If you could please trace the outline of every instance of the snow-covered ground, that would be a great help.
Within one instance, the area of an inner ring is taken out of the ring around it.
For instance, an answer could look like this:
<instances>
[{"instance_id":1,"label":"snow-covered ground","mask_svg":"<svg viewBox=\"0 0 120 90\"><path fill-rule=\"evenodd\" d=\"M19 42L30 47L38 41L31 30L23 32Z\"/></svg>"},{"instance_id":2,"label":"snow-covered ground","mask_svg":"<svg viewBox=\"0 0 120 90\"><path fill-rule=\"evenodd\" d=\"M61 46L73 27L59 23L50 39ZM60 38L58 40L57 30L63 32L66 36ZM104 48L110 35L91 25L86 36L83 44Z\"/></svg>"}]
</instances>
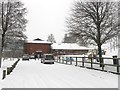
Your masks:
<instances>
[{"instance_id":1,"label":"snow-covered ground","mask_svg":"<svg viewBox=\"0 0 120 90\"><path fill-rule=\"evenodd\" d=\"M30 61L23 61L21 60L17 65L17 66L12 73L5 78L5 79L0 81L0 88L117 88L118 86L118 75L113 74L106 72L104 72L93 70L88 69L84 68L77 67L73 65L66 65L57 63L50 65L52 64L43 64L36 60L36 61L31 59Z\"/></svg>"},{"instance_id":2,"label":"snow-covered ground","mask_svg":"<svg viewBox=\"0 0 120 90\"><path fill-rule=\"evenodd\" d=\"M106 54L104 55L101 56L105 58L110 58L108 59L103 59L105 65L106 64L107 64L114 65L113 60L113 56L117 56L118 52L118 49L113 50L115 49L109 50L111 49L106 49ZM66 60L66 58L68 58L73 57L71 58L75 61L71 63L73 64L71 65L76 65L76 58L77 56L78 66L82 66L82 62L78 62L83 60L82 59L81 57L88 57L88 55L61 55L59 56L61 60ZM113 66L110 66L106 65L104 68L105 70L113 72L117 72L117 67ZM93 68L99 69L103 69L98 65L100 64L93 64ZM91 64L89 63L85 63L85 67L91 67ZM90 59L86 58L85 59L84 58L85 62L90 62ZM93 62L100 63L96 61L98 60L94 59ZM63 62L66 63L66 61ZM67 63L70 64L70 62Z\"/></svg>"},{"instance_id":3,"label":"snow-covered ground","mask_svg":"<svg viewBox=\"0 0 120 90\"><path fill-rule=\"evenodd\" d=\"M12 59L8 58L4 60L2 60L2 67L0 69L0 90L2 86L1 83L3 75L3 70L7 70L7 67L10 67L19 59L15 58L10 58Z\"/></svg>"},{"instance_id":4,"label":"snow-covered ground","mask_svg":"<svg viewBox=\"0 0 120 90\"><path fill-rule=\"evenodd\" d=\"M12 58L13 59L8 58L4 60L2 60L2 67L0 69L0 80L2 78L2 74L3 72L2 71L7 69L7 67L10 67L19 59L15 58L14 59Z\"/></svg>"}]
</instances>

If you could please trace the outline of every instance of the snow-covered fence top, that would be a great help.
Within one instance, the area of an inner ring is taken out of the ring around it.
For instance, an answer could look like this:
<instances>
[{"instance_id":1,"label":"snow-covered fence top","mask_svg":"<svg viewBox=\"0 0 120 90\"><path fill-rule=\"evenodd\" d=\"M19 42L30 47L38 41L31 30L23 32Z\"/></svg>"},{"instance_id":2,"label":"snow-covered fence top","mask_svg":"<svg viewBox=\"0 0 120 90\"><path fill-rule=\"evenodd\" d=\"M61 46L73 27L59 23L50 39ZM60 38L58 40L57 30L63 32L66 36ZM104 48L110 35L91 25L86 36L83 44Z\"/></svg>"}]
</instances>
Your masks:
<instances>
[{"instance_id":1,"label":"snow-covered fence top","mask_svg":"<svg viewBox=\"0 0 120 90\"><path fill-rule=\"evenodd\" d=\"M104 62L100 63L100 58L99 57L89 57L86 55L61 55L57 56L57 57L56 61L62 63L71 64L77 66L89 68L97 70L100 70L110 72L117 74L120 74L119 67L120 69L119 60L120 62L120 58L117 58L115 55L113 58L104 56L104 57L101 58L103 61Z\"/></svg>"},{"instance_id":2,"label":"snow-covered fence top","mask_svg":"<svg viewBox=\"0 0 120 90\"><path fill-rule=\"evenodd\" d=\"M7 67L11 67L18 59L16 58L12 59L8 58L4 60L3 59L2 66L0 69L0 81L2 78L3 74L3 70L7 70Z\"/></svg>"}]
</instances>

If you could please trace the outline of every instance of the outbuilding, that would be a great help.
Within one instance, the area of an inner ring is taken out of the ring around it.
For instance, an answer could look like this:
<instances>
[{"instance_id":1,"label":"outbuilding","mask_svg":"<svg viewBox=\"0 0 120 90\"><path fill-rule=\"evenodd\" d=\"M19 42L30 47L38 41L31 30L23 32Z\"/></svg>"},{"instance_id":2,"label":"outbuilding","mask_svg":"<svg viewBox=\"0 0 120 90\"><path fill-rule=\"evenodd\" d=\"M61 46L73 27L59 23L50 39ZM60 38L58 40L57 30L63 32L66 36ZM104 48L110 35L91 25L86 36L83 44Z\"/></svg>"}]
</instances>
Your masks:
<instances>
[{"instance_id":1,"label":"outbuilding","mask_svg":"<svg viewBox=\"0 0 120 90\"><path fill-rule=\"evenodd\" d=\"M78 55L87 54L89 50L93 50L93 48L91 48L83 46L79 46L78 44L74 43L63 43L59 44L55 43L51 45L52 49L52 52L56 54L60 54L64 55L62 54L67 55Z\"/></svg>"},{"instance_id":2,"label":"outbuilding","mask_svg":"<svg viewBox=\"0 0 120 90\"><path fill-rule=\"evenodd\" d=\"M51 44L53 43L45 41L38 38L36 39L31 41L31 40L26 41L24 45L24 52L27 54L31 55L32 54L36 55L40 55L41 58L41 54L50 53L51 53Z\"/></svg>"},{"instance_id":3,"label":"outbuilding","mask_svg":"<svg viewBox=\"0 0 120 90\"><path fill-rule=\"evenodd\" d=\"M87 54L89 50L93 50L93 48L91 48L83 46L79 46L78 44L74 43L63 43L59 44L55 43L52 44L51 42L45 41L42 40L38 38L39 39L36 39L32 41L28 40L29 41L25 42L24 50L25 54L29 54L29 55L33 54L39 56L40 58L42 54L46 54L51 53L59 55L78 55Z\"/></svg>"}]
</instances>

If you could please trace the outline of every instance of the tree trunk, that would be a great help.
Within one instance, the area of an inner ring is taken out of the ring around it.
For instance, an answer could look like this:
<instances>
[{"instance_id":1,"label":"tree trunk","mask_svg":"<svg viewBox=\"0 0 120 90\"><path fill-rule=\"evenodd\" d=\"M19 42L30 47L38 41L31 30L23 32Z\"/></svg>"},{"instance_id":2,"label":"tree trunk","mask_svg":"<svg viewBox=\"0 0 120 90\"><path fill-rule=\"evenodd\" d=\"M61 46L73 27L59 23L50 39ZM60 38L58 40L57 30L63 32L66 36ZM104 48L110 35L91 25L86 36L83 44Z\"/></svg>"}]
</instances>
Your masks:
<instances>
[{"instance_id":1,"label":"tree trunk","mask_svg":"<svg viewBox=\"0 0 120 90\"><path fill-rule=\"evenodd\" d=\"M103 61L102 57L102 53L101 44L98 44L98 52L100 64L100 67L102 67Z\"/></svg>"},{"instance_id":2,"label":"tree trunk","mask_svg":"<svg viewBox=\"0 0 120 90\"><path fill-rule=\"evenodd\" d=\"M2 58L0 56L0 69L2 65Z\"/></svg>"},{"instance_id":3,"label":"tree trunk","mask_svg":"<svg viewBox=\"0 0 120 90\"><path fill-rule=\"evenodd\" d=\"M1 43L2 42L0 46L0 69L2 65L2 58L3 54L2 56L3 46L3 39L1 39Z\"/></svg>"},{"instance_id":4,"label":"tree trunk","mask_svg":"<svg viewBox=\"0 0 120 90\"><path fill-rule=\"evenodd\" d=\"M3 47L2 49L3 45L3 40L2 36L3 38L3 32L1 38L2 38L1 40L1 44L0 49L1 47L0 52L0 69L2 65L2 51ZM4 4L2 1L2 18L1 16L2 20L2 29L3 31L4 23L3 19L4 15L3 10L4 12L3 8L3 4Z\"/></svg>"},{"instance_id":5,"label":"tree trunk","mask_svg":"<svg viewBox=\"0 0 120 90\"><path fill-rule=\"evenodd\" d=\"M119 33L118 38L118 58L120 58L120 35ZM119 59L118 63L119 61L119 66L120 64L120 59ZM120 67L119 68L119 73L120 71Z\"/></svg>"},{"instance_id":6,"label":"tree trunk","mask_svg":"<svg viewBox=\"0 0 120 90\"><path fill-rule=\"evenodd\" d=\"M3 57L2 53L2 49L1 47L0 54L0 69L2 66L2 55Z\"/></svg>"},{"instance_id":7,"label":"tree trunk","mask_svg":"<svg viewBox=\"0 0 120 90\"><path fill-rule=\"evenodd\" d=\"M0 55L0 69L2 65L2 63L3 51L4 46L4 42L5 34L3 32L1 41L1 45L0 48L1 46Z\"/></svg>"},{"instance_id":8,"label":"tree trunk","mask_svg":"<svg viewBox=\"0 0 120 90\"><path fill-rule=\"evenodd\" d=\"M98 43L97 41L98 49L99 60L100 62L100 67L102 67L103 61L102 57L102 53L101 44L102 46L101 42L101 38L100 25L99 18L99 14L97 14L97 23L96 23L98 35Z\"/></svg>"}]
</instances>

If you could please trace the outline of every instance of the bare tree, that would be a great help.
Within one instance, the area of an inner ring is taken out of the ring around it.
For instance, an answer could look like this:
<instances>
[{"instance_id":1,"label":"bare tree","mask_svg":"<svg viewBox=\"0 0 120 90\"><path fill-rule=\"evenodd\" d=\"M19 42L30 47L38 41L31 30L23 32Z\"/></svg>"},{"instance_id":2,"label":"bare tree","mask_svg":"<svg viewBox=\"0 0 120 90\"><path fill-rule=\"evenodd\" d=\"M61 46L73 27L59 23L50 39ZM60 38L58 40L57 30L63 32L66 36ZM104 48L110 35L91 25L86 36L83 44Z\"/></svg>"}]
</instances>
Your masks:
<instances>
[{"instance_id":1,"label":"bare tree","mask_svg":"<svg viewBox=\"0 0 120 90\"><path fill-rule=\"evenodd\" d=\"M65 43L77 43L76 39L77 38L69 34L65 34L64 38L62 42Z\"/></svg>"},{"instance_id":2,"label":"bare tree","mask_svg":"<svg viewBox=\"0 0 120 90\"><path fill-rule=\"evenodd\" d=\"M8 38L10 39L11 37L24 38L25 36L23 33L24 30L25 32L25 29L27 21L25 18L25 14L27 13L23 3L18 0L17 1L13 0L5 0L1 2L0 3L0 32L2 33L1 38L1 45L0 56L1 54L0 59L0 68L1 66L1 60L4 47L8 40L6 39Z\"/></svg>"},{"instance_id":3,"label":"bare tree","mask_svg":"<svg viewBox=\"0 0 120 90\"><path fill-rule=\"evenodd\" d=\"M51 33L48 37L47 41L48 41L52 43L56 43L53 33L52 35Z\"/></svg>"},{"instance_id":4,"label":"bare tree","mask_svg":"<svg viewBox=\"0 0 120 90\"><path fill-rule=\"evenodd\" d=\"M76 1L73 6L75 6L72 9L72 13L70 17L67 18L67 25L69 33L72 34L77 37L87 41L89 44L93 44L98 46L98 53L100 58L102 57L102 52L101 48L102 44L119 34L120 30L120 29L118 29L120 23L118 23L118 19L117 15L118 11L117 11L118 9L117 2L102 2L99 0L95 1L97 2L84 2ZM99 63L103 63L103 61L101 58ZM99 65L101 66L103 64Z\"/></svg>"}]
</instances>

